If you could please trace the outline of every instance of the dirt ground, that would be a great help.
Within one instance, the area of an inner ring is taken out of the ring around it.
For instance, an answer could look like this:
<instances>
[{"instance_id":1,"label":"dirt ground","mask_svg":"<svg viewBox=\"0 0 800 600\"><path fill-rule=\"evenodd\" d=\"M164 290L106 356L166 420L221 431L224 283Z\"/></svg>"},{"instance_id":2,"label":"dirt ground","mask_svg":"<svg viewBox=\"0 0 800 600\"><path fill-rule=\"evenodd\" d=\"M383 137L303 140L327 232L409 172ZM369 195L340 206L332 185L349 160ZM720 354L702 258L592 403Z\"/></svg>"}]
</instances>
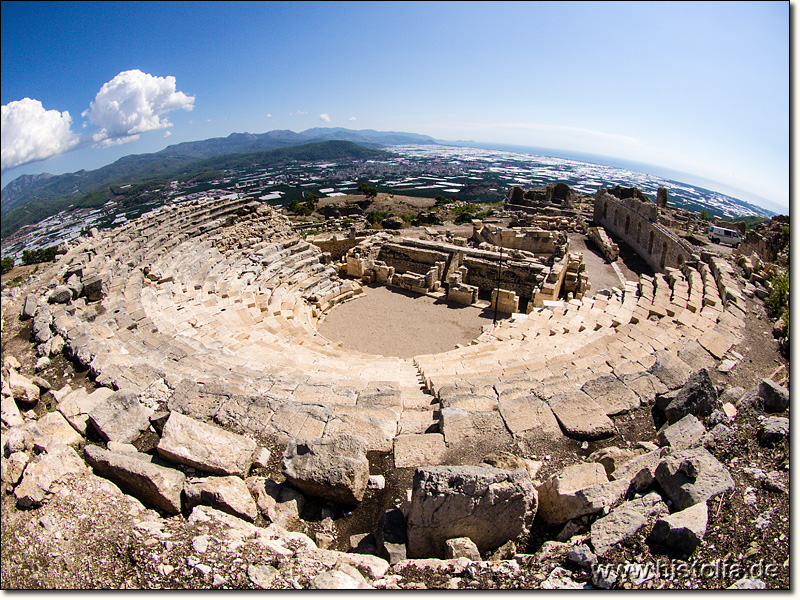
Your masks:
<instances>
[{"instance_id":1,"label":"dirt ground","mask_svg":"<svg viewBox=\"0 0 800 600\"><path fill-rule=\"evenodd\" d=\"M436 199L398 195L391 195L384 193L379 193L374 199L367 210L374 211L383 211L390 210L398 213L411 214L415 214L423 209L428 209L434 206ZM318 210L325 206L330 204L339 205L350 205L365 201L364 195L345 195L347 196L330 197L320 198L318 202Z\"/></svg>"},{"instance_id":2,"label":"dirt ground","mask_svg":"<svg viewBox=\"0 0 800 600\"><path fill-rule=\"evenodd\" d=\"M479 336L484 328L492 326L493 312L487 307L482 309L474 306L465 306L447 302L444 298L438 299L380 285L367 285L362 288L364 293L331 309L318 324L318 331L329 340L343 343L344 347L370 354L408 358L418 355L445 352L452 349L458 344L465 344Z\"/></svg>"}]
</instances>

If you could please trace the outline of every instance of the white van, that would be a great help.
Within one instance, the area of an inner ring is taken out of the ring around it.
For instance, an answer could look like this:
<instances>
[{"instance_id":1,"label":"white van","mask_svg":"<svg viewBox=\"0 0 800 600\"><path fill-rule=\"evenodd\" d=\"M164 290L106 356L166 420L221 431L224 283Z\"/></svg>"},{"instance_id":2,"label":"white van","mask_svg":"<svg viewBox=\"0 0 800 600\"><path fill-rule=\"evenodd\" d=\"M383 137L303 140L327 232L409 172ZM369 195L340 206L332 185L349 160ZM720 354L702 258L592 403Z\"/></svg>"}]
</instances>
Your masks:
<instances>
[{"instance_id":1,"label":"white van","mask_svg":"<svg viewBox=\"0 0 800 600\"><path fill-rule=\"evenodd\" d=\"M715 226L710 226L709 229L708 236L711 242L719 244L720 243L730 244L735 248L743 241L738 231Z\"/></svg>"}]
</instances>

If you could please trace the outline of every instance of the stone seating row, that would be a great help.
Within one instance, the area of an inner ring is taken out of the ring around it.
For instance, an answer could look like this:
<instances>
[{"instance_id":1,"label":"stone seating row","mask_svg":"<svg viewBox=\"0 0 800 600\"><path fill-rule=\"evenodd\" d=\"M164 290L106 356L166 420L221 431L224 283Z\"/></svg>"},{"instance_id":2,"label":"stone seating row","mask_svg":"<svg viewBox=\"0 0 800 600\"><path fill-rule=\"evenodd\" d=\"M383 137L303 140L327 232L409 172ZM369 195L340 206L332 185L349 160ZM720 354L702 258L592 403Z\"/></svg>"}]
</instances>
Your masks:
<instances>
[{"instance_id":1,"label":"stone seating row","mask_svg":"<svg viewBox=\"0 0 800 600\"><path fill-rule=\"evenodd\" d=\"M625 284L611 296L551 305L527 315L515 315L471 344L442 354L415 357L414 361L376 357L346 350L320 336L313 325L320 312L358 290L354 282L339 280L320 252L274 222L261 229L276 235L225 250L223 224L243 206L197 215L177 208L152 217L153 224L131 224L127 229L89 240L70 257L90 269L110 272L109 291L99 312L77 305L57 316L74 353L81 353L103 381L142 388L163 377L172 388L186 381L223 384L231 393L266 394L278 410L262 426L285 432L353 431L369 437L372 449L386 449L393 436L422 436L433 445L465 443L471 437L509 436L523 441L535 429L531 423L552 434L585 437L589 426L607 432L609 416L630 410L660 387L650 371L664 353L693 365L722 358L743 326L734 284L717 282L727 273L722 263L683 268ZM388 405L372 406L361 393L377 382L384 382L381 398L392 398ZM187 225L179 235L167 235L175 229L166 217ZM321 406L328 411L322 420L312 415ZM281 402L300 411L292 418ZM615 393L600 392L600 382ZM436 395L423 394L423 386Z\"/></svg>"}]
</instances>

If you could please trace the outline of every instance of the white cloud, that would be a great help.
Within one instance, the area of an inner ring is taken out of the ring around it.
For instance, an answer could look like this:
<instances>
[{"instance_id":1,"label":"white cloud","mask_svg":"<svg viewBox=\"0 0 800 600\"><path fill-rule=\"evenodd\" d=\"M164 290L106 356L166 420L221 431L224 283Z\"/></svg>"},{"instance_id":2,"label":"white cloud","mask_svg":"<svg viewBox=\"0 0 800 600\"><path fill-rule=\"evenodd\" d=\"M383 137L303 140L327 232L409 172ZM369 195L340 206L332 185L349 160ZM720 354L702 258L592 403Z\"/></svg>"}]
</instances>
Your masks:
<instances>
[{"instance_id":1,"label":"white cloud","mask_svg":"<svg viewBox=\"0 0 800 600\"><path fill-rule=\"evenodd\" d=\"M104 146L131 141L132 136L149 131L171 127L172 123L162 117L165 113L180 109L189 111L193 109L195 98L176 90L176 80L172 76L156 77L138 70L123 71L103 85L88 109L81 114L92 124L100 128L92 138Z\"/></svg>"},{"instance_id":2,"label":"white cloud","mask_svg":"<svg viewBox=\"0 0 800 600\"><path fill-rule=\"evenodd\" d=\"M329 123L331 119L330 120L330 116L326 113L323 113L319 115L320 120L321 120L324 122Z\"/></svg>"},{"instance_id":3,"label":"white cloud","mask_svg":"<svg viewBox=\"0 0 800 600\"><path fill-rule=\"evenodd\" d=\"M356 121L356 117L354 116L350 116L348 120L352 122L352 121Z\"/></svg>"},{"instance_id":4,"label":"white cloud","mask_svg":"<svg viewBox=\"0 0 800 600\"><path fill-rule=\"evenodd\" d=\"M270 118L273 116L271 115L273 114L270 113L266 114L267 119L268 118Z\"/></svg>"},{"instance_id":5,"label":"white cloud","mask_svg":"<svg viewBox=\"0 0 800 600\"><path fill-rule=\"evenodd\" d=\"M164 135L163 133L163 138L166 138L172 135L172 132L170 131L165 131Z\"/></svg>"},{"instance_id":6,"label":"white cloud","mask_svg":"<svg viewBox=\"0 0 800 600\"><path fill-rule=\"evenodd\" d=\"M24 97L22 100L10 102L2 106L1 145L1 168L3 172L20 165L42 160L74 149L80 142L80 137L71 130L72 119L68 111L45 110L40 101Z\"/></svg>"},{"instance_id":7,"label":"white cloud","mask_svg":"<svg viewBox=\"0 0 800 600\"><path fill-rule=\"evenodd\" d=\"M92 137L97 143L94 145L97 147L104 148L121 145L135 141L139 139L140 135L135 135L131 136L116 138L97 138L96 135Z\"/></svg>"},{"instance_id":8,"label":"white cloud","mask_svg":"<svg viewBox=\"0 0 800 600\"><path fill-rule=\"evenodd\" d=\"M303 111L300 110L296 111L289 113L289 116L300 116L308 114L308 111Z\"/></svg>"}]
</instances>

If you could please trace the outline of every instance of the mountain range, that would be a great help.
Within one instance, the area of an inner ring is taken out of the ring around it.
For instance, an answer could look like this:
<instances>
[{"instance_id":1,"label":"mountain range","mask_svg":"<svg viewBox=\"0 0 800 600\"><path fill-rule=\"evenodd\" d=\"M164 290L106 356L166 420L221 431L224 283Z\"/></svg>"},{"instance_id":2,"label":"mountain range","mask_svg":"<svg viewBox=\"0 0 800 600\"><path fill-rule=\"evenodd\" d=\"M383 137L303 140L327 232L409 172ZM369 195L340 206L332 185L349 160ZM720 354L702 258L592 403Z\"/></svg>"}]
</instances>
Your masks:
<instances>
[{"instance_id":1,"label":"mountain range","mask_svg":"<svg viewBox=\"0 0 800 600\"><path fill-rule=\"evenodd\" d=\"M380 132L373 130L352 130L341 128L314 128L298 133L288 130L276 130L261 134L233 133L225 137L175 144L155 153L128 155L106 166L90 171L83 170L56 176L46 173L34 175L22 175L11 182L0 192L0 214L5 215L10 211L35 200L47 202L79 197L110 185L124 183L132 179L144 179L169 176L198 162L211 158L234 154L247 154L328 141L348 141L370 148L382 148L390 145L405 144L434 144L440 142L428 136L410 133L394 132Z\"/></svg>"}]
</instances>

